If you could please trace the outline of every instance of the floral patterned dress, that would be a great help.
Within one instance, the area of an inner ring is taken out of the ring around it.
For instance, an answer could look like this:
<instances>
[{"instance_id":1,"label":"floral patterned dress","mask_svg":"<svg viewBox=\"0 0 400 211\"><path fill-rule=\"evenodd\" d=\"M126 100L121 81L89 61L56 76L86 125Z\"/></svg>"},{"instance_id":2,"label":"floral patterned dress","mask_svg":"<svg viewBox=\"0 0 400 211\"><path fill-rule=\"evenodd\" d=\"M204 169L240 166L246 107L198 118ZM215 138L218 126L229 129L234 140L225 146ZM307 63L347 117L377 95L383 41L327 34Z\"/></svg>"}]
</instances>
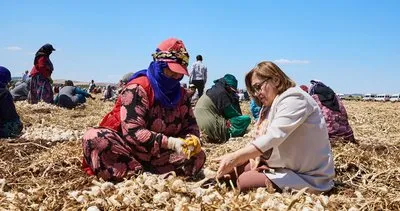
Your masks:
<instances>
[{"instance_id":1,"label":"floral patterned dress","mask_svg":"<svg viewBox=\"0 0 400 211\"><path fill-rule=\"evenodd\" d=\"M51 84L51 74L53 70L53 65L48 56L41 56L38 60L37 64L35 64L31 72L31 81L29 86L29 90L27 99L29 104L37 104L40 100L50 104L53 104L53 92Z\"/></svg>"},{"instance_id":2,"label":"floral patterned dress","mask_svg":"<svg viewBox=\"0 0 400 211\"><path fill-rule=\"evenodd\" d=\"M145 90L140 86L136 84L131 84L124 89L120 95L122 104L120 113L121 121L121 131L119 132L104 128L93 128L87 131L83 138L83 147L84 159L88 165L96 175L106 180L120 180L125 177L144 171L160 174L175 171L178 175L191 176L195 176L201 169L205 162L205 153L202 151L188 160L184 156L176 154L174 151L167 149L168 137L185 137L189 134L199 136L199 130L193 113L188 95L184 95L182 100L178 107L173 109L164 108L157 101L149 108L149 100Z\"/></svg>"},{"instance_id":3,"label":"floral patterned dress","mask_svg":"<svg viewBox=\"0 0 400 211\"><path fill-rule=\"evenodd\" d=\"M340 112L336 111L334 111L323 105L319 99L318 95L314 94L312 96L319 106L321 110L327 125L329 136L331 140L331 141L338 138L342 138L345 140L354 141L354 138L353 131L348 121L348 117L347 112L343 104L339 98L337 96L336 98L339 104L339 108Z\"/></svg>"}]
</instances>

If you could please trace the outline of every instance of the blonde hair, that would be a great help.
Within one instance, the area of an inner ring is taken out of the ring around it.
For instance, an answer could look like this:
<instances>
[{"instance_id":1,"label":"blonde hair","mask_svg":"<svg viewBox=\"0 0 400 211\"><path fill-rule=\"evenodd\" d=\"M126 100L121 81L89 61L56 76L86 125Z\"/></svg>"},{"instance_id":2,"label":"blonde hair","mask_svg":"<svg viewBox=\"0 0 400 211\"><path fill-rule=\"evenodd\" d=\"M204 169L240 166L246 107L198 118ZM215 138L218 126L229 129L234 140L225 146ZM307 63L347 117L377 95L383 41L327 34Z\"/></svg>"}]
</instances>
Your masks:
<instances>
[{"instance_id":1,"label":"blonde hair","mask_svg":"<svg viewBox=\"0 0 400 211\"><path fill-rule=\"evenodd\" d=\"M251 79L252 81L253 74L256 74L259 78L264 79L272 78L272 79L276 78L279 80L279 84L276 88L279 95L288 89L296 86L296 83L285 74L275 63L268 61L263 61L259 63L245 75L245 82L247 90L248 91L250 96L254 99L257 105L261 105L252 86Z\"/></svg>"}]
</instances>

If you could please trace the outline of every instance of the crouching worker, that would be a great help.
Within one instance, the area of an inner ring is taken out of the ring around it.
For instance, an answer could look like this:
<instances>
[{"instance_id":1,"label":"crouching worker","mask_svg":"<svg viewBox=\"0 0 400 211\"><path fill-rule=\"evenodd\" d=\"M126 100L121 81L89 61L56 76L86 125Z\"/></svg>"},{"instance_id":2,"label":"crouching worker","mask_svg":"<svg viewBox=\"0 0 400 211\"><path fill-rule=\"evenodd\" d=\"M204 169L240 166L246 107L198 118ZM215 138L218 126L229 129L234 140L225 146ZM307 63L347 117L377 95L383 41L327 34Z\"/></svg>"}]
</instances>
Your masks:
<instances>
[{"instance_id":1,"label":"crouching worker","mask_svg":"<svg viewBox=\"0 0 400 211\"><path fill-rule=\"evenodd\" d=\"M29 92L28 87L29 89L30 83L30 78L27 78L27 79L23 81L14 87L10 92L12 96L14 101L22 101L26 100Z\"/></svg>"},{"instance_id":2,"label":"crouching worker","mask_svg":"<svg viewBox=\"0 0 400 211\"><path fill-rule=\"evenodd\" d=\"M237 182L238 187L242 191L260 187L270 187L278 190L286 188L299 190L304 188L308 188L307 192L318 193L329 191L334 186L333 179L335 173L331 148L326 123L318 105L312 97L300 89L295 84L278 66L271 62L261 62L245 76L247 90L251 95L262 107L257 125L256 137L250 144L238 150L215 159L220 162L217 177L222 178L229 178Z\"/></svg>"},{"instance_id":3,"label":"crouching worker","mask_svg":"<svg viewBox=\"0 0 400 211\"><path fill-rule=\"evenodd\" d=\"M252 115L256 122L257 121L258 121L260 111L261 107L258 105L257 104L255 100L253 99L251 99L250 104L250 110Z\"/></svg>"},{"instance_id":4,"label":"crouching worker","mask_svg":"<svg viewBox=\"0 0 400 211\"><path fill-rule=\"evenodd\" d=\"M231 137L236 137L244 135L251 121L250 117L246 115L242 115L240 107L238 95L236 94L237 84L237 80L232 74L227 74L222 78L214 81L215 84L206 92L206 94L201 96L196 105L194 112L201 131L206 135L208 141L211 142L221 143L226 141Z\"/></svg>"},{"instance_id":5,"label":"crouching worker","mask_svg":"<svg viewBox=\"0 0 400 211\"><path fill-rule=\"evenodd\" d=\"M113 91L113 87L111 85L107 85L103 94L103 96L102 100L105 101L111 101L115 100L115 96Z\"/></svg>"},{"instance_id":6,"label":"crouching worker","mask_svg":"<svg viewBox=\"0 0 400 211\"><path fill-rule=\"evenodd\" d=\"M16 137L20 134L23 128L23 124L22 124L18 115L16 111L12 96L7 88L7 84L11 81L11 73L7 68L0 66L0 138Z\"/></svg>"},{"instance_id":7,"label":"crouching worker","mask_svg":"<svg viewBox=\"0 0 400 211\"><path fill-rule=\"evenodd\" d=\"M58 94L55 98L55 104L61 107L68 108L74 108L77 106L86 102L86 98L89 97L93 99L95 99L95 98L85 91L84 91L78 87L75 87L72 81L68 80L64 84L63 88L60 89Z\"/></svg>"},{"instance_id":8,"label":"crouching worker","mask_svg":"<svg viewBox=\"0 0 400 211\"><path fill-rule=\"evenodd\" d=\"M325 119L327 125L329 137L332 141L336 140L341 139L352 142L355 142L353 131L348 121L348 117L347 112L341 100L332 89L324 84L323 82L315 80L311 80L311 85L308 93L312 96L319 106Z\"/></svg>"},{"instance_id":9,"label":"crouching worker","mask_svg":"<svg viewBox=\"0 0 400 211\"><path fill-rule=\"evenodd\" d=\"M85 171L90 174L94 174L106 180L119 181L126 177L145 171L157 174L161 174L173 171L182 176L196 176L205 163L205 154L201 148L199 138L199 130L191 108L190 100L185 90L179 86L184 74L187 75L187 68L189 56L182 41L171 38L160 43L153 56L153 60L147 69L135 73L130 79L121 92L112 111L105 116L100 124L100 128L89 129L83 136L83 166Z\"/></svg>"}]
</instances>

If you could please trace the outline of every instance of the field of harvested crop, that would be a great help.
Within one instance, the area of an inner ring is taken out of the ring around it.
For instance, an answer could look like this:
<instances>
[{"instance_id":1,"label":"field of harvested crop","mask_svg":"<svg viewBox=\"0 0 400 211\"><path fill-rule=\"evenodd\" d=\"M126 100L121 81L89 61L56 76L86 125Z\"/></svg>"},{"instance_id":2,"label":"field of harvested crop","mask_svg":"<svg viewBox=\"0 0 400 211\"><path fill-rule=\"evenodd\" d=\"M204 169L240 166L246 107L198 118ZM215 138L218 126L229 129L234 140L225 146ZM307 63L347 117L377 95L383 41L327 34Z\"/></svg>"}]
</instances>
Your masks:
<instances>
[{"instance_id":1,"label":"field of harvested crop","mask_svg":"<svg viewBox=\"0 0 400 211\"><path fill-rule=\"evenodd\" d=\"M160 176L143 174L117 184L108 183L86 175L81 170L82 152L80 138L87 127L98 125L101 119L112 107L112 103L89 100L88 105L72 110L68 110L44 104L29 105L24 102L15 104L24 124L24 134L18 139L0 139L0 210L75 210L79 209L102 210L138 209L179 210L209 210L213 209L228 210L253 210L274 209L281 210L293 208L297 210L307 208L336 210L340 209L363 210L400 210L400 103L388 103L345 101L349 118L359 144L335 142L333 146L336 174L334 190L325 195L310 195L303 191L276 193L262 188L240 195L236 189L219 184L206 188L200 187L201 181L190 181L171 175L165 178ZM237 138L222 145L207 144L203 146L208 157L205 172L207 176L211 176L218 166L210 159L239 148L251 140L247 137ZM247 104L243 104L243 110L248 113Z\"/></svg>"}]
</instances>

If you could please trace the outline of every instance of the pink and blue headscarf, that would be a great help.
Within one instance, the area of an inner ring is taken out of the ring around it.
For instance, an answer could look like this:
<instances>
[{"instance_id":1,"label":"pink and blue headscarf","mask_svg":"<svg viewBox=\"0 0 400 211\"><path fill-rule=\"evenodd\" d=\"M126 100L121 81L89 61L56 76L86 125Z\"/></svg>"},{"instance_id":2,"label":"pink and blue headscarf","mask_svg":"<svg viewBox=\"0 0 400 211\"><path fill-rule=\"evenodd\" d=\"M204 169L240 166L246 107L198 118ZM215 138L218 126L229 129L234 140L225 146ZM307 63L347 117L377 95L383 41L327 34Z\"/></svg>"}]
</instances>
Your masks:
<instances>
[{"instance_id":1,"label":"pink and blue headscarf","mask_svg":"<svg viewBox=\"0 0 400 211\"><path fill-rule=\"evenodd\" d=\"M137 72L130 77L129 81L130 81L141 76L147 76L153 89L155 97L155 100L159 102L163 107L170 108L176 108L181 98L181 89L180 82L183 77L179 79L170 78L164 75L163 69L168 67L167 63L162 61L154 61L150 63L149 68Z\"/></svg>"},{"instance_id":2,"label":"pink and blue headscarf","mask_svg":"<svg viewBox=\"0 0 400 211\"><path fill-rule=\"evenodd\" d=\"M10 71L6 68L2 66L0 66L0 88L5 88L7 85L11 80L11 75Z\"/></svg>"}]
</instances>

